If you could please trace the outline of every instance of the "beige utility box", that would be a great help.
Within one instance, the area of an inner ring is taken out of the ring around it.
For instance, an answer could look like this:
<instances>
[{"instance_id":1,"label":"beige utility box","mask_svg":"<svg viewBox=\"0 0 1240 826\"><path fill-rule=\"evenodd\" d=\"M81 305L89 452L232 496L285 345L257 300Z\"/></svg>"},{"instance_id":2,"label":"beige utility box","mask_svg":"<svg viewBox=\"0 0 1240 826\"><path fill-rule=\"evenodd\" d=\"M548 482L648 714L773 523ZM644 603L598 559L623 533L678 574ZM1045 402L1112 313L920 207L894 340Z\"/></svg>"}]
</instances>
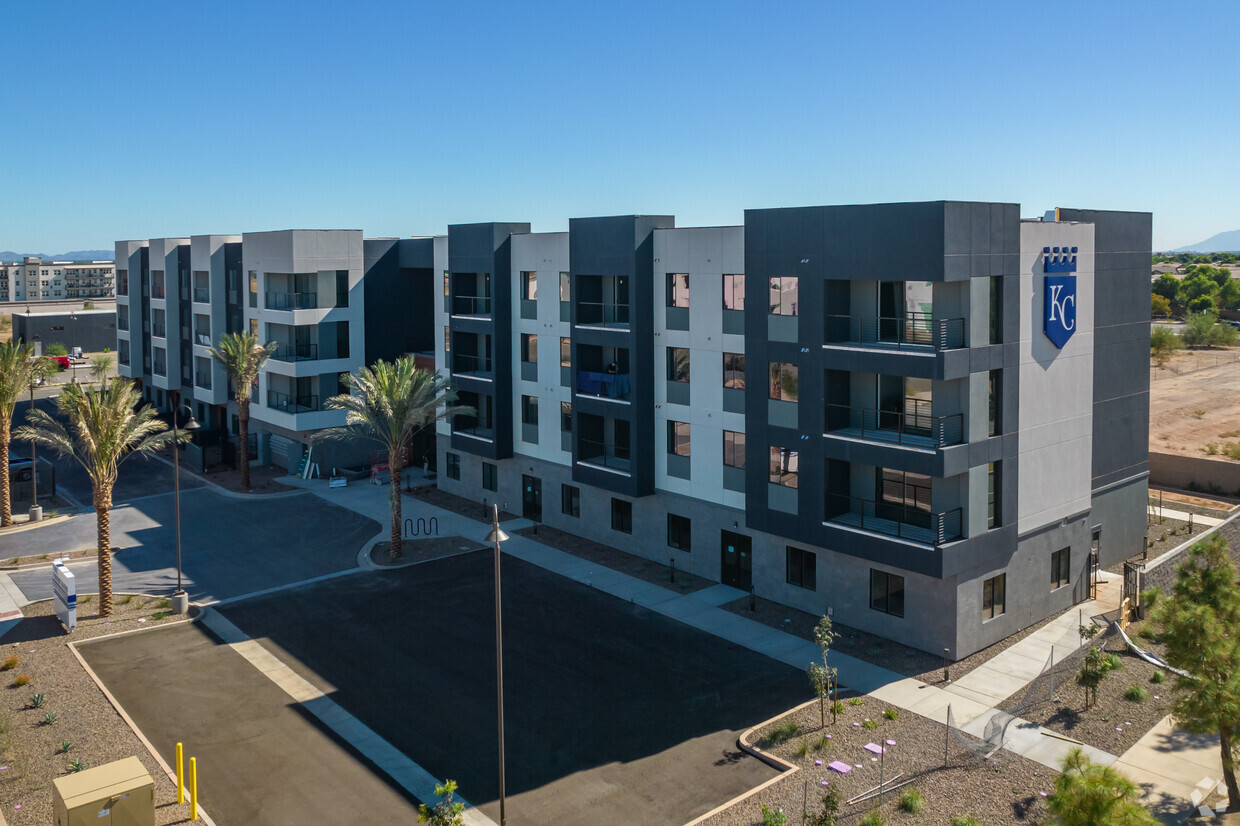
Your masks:
<instances>
[{"instance_id":1,"label":"beige utility box","mask_svg":"<svg viewBox=\"0 0 1240 826\"><path fill-rule=\"evenodd\" d=\"M53 783L54 826L155 826L154 780L137 757L129 758L55 779Z\"/></svg>"}]
</instances>

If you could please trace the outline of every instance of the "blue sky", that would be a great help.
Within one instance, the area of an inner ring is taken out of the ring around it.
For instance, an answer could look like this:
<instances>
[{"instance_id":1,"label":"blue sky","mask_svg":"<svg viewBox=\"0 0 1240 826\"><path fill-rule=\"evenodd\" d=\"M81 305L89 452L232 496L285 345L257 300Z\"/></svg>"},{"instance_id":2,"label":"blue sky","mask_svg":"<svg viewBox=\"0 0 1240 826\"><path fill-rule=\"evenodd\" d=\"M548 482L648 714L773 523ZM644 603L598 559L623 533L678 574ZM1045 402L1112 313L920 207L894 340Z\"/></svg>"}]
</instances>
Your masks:
<instances>
[{"instance_id":1,"label":"blue sky","mask_svg":"<svg viewBox=\"0 0 1240 826\"><path fill-rule=\"evenodd\" d=\"M742 223L745 207L949 199L1019 202L1028 217L1057 206L1153 211L1155 248L1179 247L1240 226L1238 2L896 2L352 3L165 3L0 2L0 101L7 123L0 136L0 249L47 252L108 247L118 239L303 227L360 227L371 237L443 233L449 223L490 220L530 221L535 231L566 230L569 216L671 212L681 226Z\"/></svg>"}]
</instances>

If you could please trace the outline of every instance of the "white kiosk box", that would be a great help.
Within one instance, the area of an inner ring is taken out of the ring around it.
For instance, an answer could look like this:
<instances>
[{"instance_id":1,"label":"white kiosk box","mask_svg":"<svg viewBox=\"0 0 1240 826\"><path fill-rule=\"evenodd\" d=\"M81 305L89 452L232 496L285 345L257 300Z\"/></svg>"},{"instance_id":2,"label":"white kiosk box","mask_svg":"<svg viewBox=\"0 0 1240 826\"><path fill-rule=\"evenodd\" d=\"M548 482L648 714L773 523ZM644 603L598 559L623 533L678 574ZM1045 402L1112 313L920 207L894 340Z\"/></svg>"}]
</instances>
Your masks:
<instances>
[{"instance_id":1,"label":"white kiosk box","mask_svg":"<svg viewBox=\"0 0 1240 826\"><path fill-rule=\"evenodd\" d=\"M53 560L53 580L54 606L57 615L68 630L73 631L76 626L76 586L74 574L68 569L63 560Z\"/></svg>"}]
</instances>

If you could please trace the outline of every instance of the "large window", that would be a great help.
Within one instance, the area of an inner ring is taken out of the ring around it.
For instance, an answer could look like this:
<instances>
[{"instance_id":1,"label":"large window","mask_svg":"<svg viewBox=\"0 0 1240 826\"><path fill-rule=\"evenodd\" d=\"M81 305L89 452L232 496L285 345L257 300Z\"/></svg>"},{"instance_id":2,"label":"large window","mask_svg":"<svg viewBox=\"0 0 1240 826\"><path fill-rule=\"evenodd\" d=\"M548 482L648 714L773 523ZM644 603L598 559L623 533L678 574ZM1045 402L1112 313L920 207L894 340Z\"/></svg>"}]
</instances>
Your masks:
<instances>
[{"instance_id":1,"label":"large window","mask_svg":"<svg viewBox=\"0 0 1240 826\"><path fill-rule=\"evenodd\" d=\"M446 452L446 473L448 479L460 481L460 455L452 452Z\"/></svg>"},{"instance_id":2,"label":"large window","mask_svg":"<svg viewBox=\"0 0 1240 826\"><path fill-rule=\"evenodd\" d=\"M870 608L897 617L904 617L904 577L891 573L875 569L870 569Z\"/></svg>"},{"instance_id":3,"label":"large window","mask_svg":"<svg viewBox=\"0 0 1240 826\"><path fill-rule=\"evenodd\" d=\"M562 484L562 514L576 518L580 516L580 488L571 485Z\"/></svg>"},{"instance_id":4,"label":"large window","mask_svg":"<svg viewBox=\"0 0 1240 826\"><path fill-rule=\"evenodd\" d=\"M632 503L628 501L614 498L611 501L611 526L613 530L630 534L632 533Z\"/></svg>"},{"instance_id":5,"label":"large window","mask_svg":"<svg viewBox=\"0 0 1240 826\"><path fill-rule=\"evenodd\" d=\"M816 589L816 555L812 552L787 545L786 552L786 581L790 584L812 591Z\"/></svg>"},{"instance_id":6,"label":"large window","mask_svg":"<svg viewBox=\"0 0 1240 826\"><path fill-rule=\"evenodd\" d=\"M484 489L493 492L497 491L497 465L486 462L482 462L482 485Z\"/></svg>"},{"instance_id":7,"label":"large window","mask_svg":"<svg viewBox=\"0 0 1240 826\"><path fill-rule=\"evenodd\" d=\"M1051 591L1070 584L1070 548L1065 548L1051 553Z\"/></svg>"},{"instance_id":8,"label":"large window","mask_svg":"<svg viewBox=\"0 0 1240 826\"><path fill-rule=\"evenodd\" d=\"M744 469L745 465L745 433L723 430L723 464L727 466Z\"/></svg>"},{"instance_id":9,"label":"large window","mask_svg":"<svg viewBox=\"0 0 1240 826\"><path fill-rule=\"evenodd\" d=\"M723 357L723 384L724 388L743 390L745 386L745 354L730 353L724 352Z\"/></svg>"},{"instance_id":10,"label":"large window","mask_svg":"<svg viewBox=\"0 0 1240 826\"><path fill-rule=\"evenodd\" d=\"M690 352L689 348L668 347L667 352L667 377L669 381L690 382Z\"/></svg>"},{"instance_id":11,"label":"large window","mask_svg":"<svg viewBox=\"0 0 1240 826\"><path fill-rule=\"evenodd\" d=\"M989 407L988 436L998 436L1002 431L1002 370L992 370L989 372L988 389Z\"/></svg>"},{"instance_id":12,"label":"large window","mask_svg":"<svg viewBox=\"0 0 1240 826\"><path fill-rule=\"evenodd\" d=\"M249 305L252 309L257 307L258 284L257 271L251 270L248 273L248 291Z\"/></svg>"},{"instance_id":13,"label":"large window","mask_svg":"<svg viewBox=\"0 0 1240 826\"><path fill-rule=\"evenodd\" d=\"M988 485L988 529L992 529L1001 525L1000 512L1000 488L999 463L989 463L987 471Z\"/></svg>"},{"instance_id":14,"label":"large window","mask_svg":"<svg viewBox=\"0 0 1240 826\"><path fill-rule=\"evenodd\" d=\"M1003 337L1002 298L1003 298L1002 277L990 277L989 282L990 305L989 324L989 340L992 345L1002 343Z\"/></svg>"},{"instance_id":15,"label":"large window","mask_svg":"<svg viewBox=\"0 0 1240 826\"><path fill-rule=\"evenodd\" d=\"M560 337L560 363L561 367L571 367L571 339L567 337Z\"/></svg>"},{"instance_id":16,"label":"large window","mask_svg":"<svg viewBox=\"0 0 1240 826\"><path fill-rule=\"evenodd\" d=\"M689 308L689 285L687 273L667 273L666 278L666 306L674 308Z\"/></svg>"},{"instance_id":17,"label":"large window","mask_svg":"<svg viewBox=\"0 0 1240 826\"><path fill-rule=\"evenodd\" d=\"M670 454L688 457L690 453L690 423L669 421L667 423L667 452Z\"/></svg>"},{"instance_id":18,"label":"large window","mask_svg":"<svg viewBox=\"0 0 1240 826\"><path fill-rule=\"evenodd\" d=\"M798 452L784 447L770 446L769 451L770 458L769 465L769 482L781 486L794 488L798 487Z\"/></svg>"},{"instance_id":19,"label":"large window","mask_svg":"<svg viewBox=\"0 0 1240 826\"><path fill-rule=\"evenodd\" d=\"M983 582L983 601L982 610L983 620L992 619L1005 613L1005 574L1001 574Z\"/></svg>"},{"instance_id":20,"label":"large window","mask_svg":"<svg viewBox=\"0 0 1240 826\"><path fill-rule=\"evenodd\" d=\"M570 402L561 402L560 408L561 416L561 430L564 432L572 432L572 406Z\"/></svg>"},{"instance_id":21,"label":"large window","mask_svg":"<svg viewBox=\"0 0 1240 826\"><path fill-rule=\"evenodd\" d=\"M559 297L561 302L570 302L570 276L568 272L559 272Z\"/></svg>"},{"instance_id":22,"label":"large window","mask_svg":"<svg viewBox=\"0 0 1240 826\"><path fill-rule=\"evenodd\" d=\"M667 517L668 529L668 545L673 548L685 551L691 551L691 523L689 518L669 513Z\"/></svg>"},{"instance_id":23,"label":"large window","mask_svg":"<svg viewBox=\"0 0 1240 826\"><path fill-rule=\"evenodd\" d=\"M745 276L741 274L723 274L723 309L743 311L745 307Z\"/></svg>"},{"instance_id":24,"label":"large window","mask_svg":"<svg viewBox=\"0 0 1240 826\"><path fill-rule=\"evenodd\" d=\"M525 300L537 300L537 272L533 271L521 271L521 298Z\"/></svg>"},{"instance_id":25,"label":"large window","mask_svg":"<svg viewBox=\"0 0 1240 826\"><path fill-rule=\"evenodd\" d=\"M798 402L798 366L792 363L774 362L768 362L770 382L769 397L773 399L792 402Z\"/></svg>"},{"instance_id":26,"label":"large window","mask_svg":"<svg viewBox=\"0 0 1240 826\"><path fill-rule=\"evenodd\" d=\"M538 339L536 334L521 334L521 361L527 363L537 363Z\"/></svg>"},{"instance_id":27,"label":"large window","mask_svg":"<svg viewBox=\"0 0 1240 826\"><path fill-rule=\"evenodd\" d=\"M880 468L876 470L877 482L877 499L880 505L898 506L895 518L903 520L907 515L899 508L906 508L929 512L931 505L931 479L928 475L885 468Z\"/></svg>"},{"instance_id":28,"label":"large window","mask_svg":"<svg viewBox=\"0 0 1240 826\"><path fill-rule=\"evenodd\" d=\"M534 425L538 425L538 400L537 396L521 395L521 412L523 424Z\"/></svg>"},{"instance_id":29,"label":"large window","mask_svg":"<svg viewBox=\"0 0 1240 826\"><path fill-rule=\"evenodd\" d=\"M769 278L769 313L775 315L798 316L798 278L794 276L785 276Z\"/></svg>"}]
</instances>

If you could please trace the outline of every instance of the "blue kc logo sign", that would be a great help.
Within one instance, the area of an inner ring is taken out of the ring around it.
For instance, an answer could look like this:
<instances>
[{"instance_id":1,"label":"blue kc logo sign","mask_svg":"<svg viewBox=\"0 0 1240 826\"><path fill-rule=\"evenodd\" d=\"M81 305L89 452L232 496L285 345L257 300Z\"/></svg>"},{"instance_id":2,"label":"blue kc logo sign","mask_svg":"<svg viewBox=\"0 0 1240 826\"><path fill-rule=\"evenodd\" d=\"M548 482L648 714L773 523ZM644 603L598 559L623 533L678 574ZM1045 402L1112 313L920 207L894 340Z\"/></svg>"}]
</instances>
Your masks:
<instances>
[{"instance_id":1,"label":"blue kc logo sign","mask_svg":"<svg viewBox=\"0 0 1240 826\"><path fill-rule=\"evenodd\" d=\"M1047 275L1044 280L1044 333L1057 348L1061 349L1072 336L1076 328L1076 283L1077 279L1075 275L1061 275L1055 276Z\"/></svg>"}]
</instances>

